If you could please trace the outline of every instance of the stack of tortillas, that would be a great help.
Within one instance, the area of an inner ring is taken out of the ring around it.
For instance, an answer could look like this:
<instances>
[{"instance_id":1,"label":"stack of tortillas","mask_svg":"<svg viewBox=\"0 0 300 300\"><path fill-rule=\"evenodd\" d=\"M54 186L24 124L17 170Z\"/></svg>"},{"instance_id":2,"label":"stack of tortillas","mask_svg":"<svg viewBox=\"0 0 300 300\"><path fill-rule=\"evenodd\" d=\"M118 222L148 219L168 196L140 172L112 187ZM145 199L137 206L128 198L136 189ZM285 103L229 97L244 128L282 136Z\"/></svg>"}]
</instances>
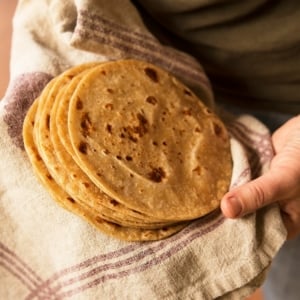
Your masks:
<instances>
[{"instance_id":1,"label":"stack of tortillas","mask_svg":"<svg viewBox=\"0 0 300 300\"><path fill-rule=\"evenodd\" d=\"M78 66L68 70L48 83L38 99L31 106L24 122L23 132L25 148L37 175L56 201L70 211L81 216L102 231L120 239L135 241L141 241L161 239L177 232L193 220L211 212L219 207L220 199L228 189L231 178L232 164L228 133L222 121L213 113L195 96L193 92L168 73L150 63L133 60L124 60L104 63L92 63Z\"/></svg>"}]
</instances>

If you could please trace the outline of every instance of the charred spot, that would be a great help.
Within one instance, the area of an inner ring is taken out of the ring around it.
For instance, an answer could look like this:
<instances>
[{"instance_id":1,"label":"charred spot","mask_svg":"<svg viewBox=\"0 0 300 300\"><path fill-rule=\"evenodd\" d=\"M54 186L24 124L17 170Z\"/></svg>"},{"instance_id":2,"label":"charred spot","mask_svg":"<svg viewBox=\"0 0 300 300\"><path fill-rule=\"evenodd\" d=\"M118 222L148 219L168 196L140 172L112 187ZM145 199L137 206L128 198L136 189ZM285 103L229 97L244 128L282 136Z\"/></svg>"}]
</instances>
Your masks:
<instances>
[{"instance_id":1,"label":"charred spot","mask_svg":"<svg viewBox=\"0 0 300 300\"><path fill-rule=\"evenodd\" d=\"M162 144L165 146L167 146L167 142L165 140Z\"/></svg>"},{"instance_id":2,"label":"charred spot","mask_svg":"<svg viewBox=\"0 0 300 300\"><path fill-rule=\"evenodd\" d=\"M103 70L100 72L104 75L106 75L106 71L104 70Z\"/></svg>"},{"instance_id":3,"label":"charred spot","mask_svg":"<svg viewBox=\"0 0 300 300\"><path fill-rule=\"evenodd\" d=\"M67 200L72 203L76 203L76 201L71 197L67 197Z\"/></svg>"},{"instance_id":4,"label":"charred spot","mask_svg":"<svg viewBox=\"0 0 300 300\"><path fill-rule=\"evenodd\" d=\"M220 124L219 124L215 122L213 122L213 130L216 136L220 138L225 139L225 133L223 129Z\"/></svg>"},{"instance_id":5,"label":"charred spot","mask_svg":"<svg viewBox=\"0 0 300 300\"><path fill-rule=\"evenodd\" d=\"M200 133L201 131L202 130L198 127L195 127L194 131L197 133Z\"/></svg>"},{"instance_id":6,"label":"charred spot","mask_svg":"<svg viewBox=\"0 0 300 300\"><path fill-rule=\"evenodd\" d=\"M136 137L129 135L129 140L133 141L131 142L137 143L138 139Z\"/></svg>"},{"instance_id":7,"label":"charred spot","mask_svg":"<svg viewBox=\"0 0 300 300\"><path fill-rule=\"evenodd\" d=\"M40 155L38 154L36 154L36 157L37 161L41 161L42 159Z\"/></svg>"},{"instance_id":8,"label":"charred spot","mask_svg":"<svg viewBox=\"0 0 300 300\"><path fill-rule=\"evenodd\" d=\"M190 96L192 96L191 90L190 92L188 89L184 89L184 94Z\"/></svg>"},{"instance_id":9,"label":"charred spot","mask_svg":"<svg viewBox=\"0 0 300 300\"><path fill-rule=\"evenodd\" d=\"M111 94L114 92L113 89L109 88L107 88L107 92Z\"/></svg>"},{"instance_id":10,"label":"charred spot","mask_svg":"<svg viewBox=\"0 0 300 300\"><path fill-rule=\"evenodd\" d=\"M80 124L82 131L83 136L86 137L89 135L92 130L92 123L90 119L89 115L86 111L86 113L84 113L81 119L81 123Z\"/></svg>"},{"instance_id":11,"label":"charred spot","mask_svg":"<svg viewBox=\"0 0 300 300\"><path fill-rule=\"evenodd\" d=\"M76 104L76 109L78 110L82 110L83 108L83 103L81 99L79 98L78 97Z\"/></svg>"},{"instance_id":12,"label":"charred spot","mask_svg":"<svg viewBox=\"0 0 300 300\"><path fill-rule=\"evenodd\" d=\"M109 155L110 154L109 150L105 149L104 148L103 152L105 155Z\"/></svg>"},{"instance_id":13,"label":"charred spot","mask_svg":"<svg viewBox=\"0 0 300 300\"><path fill-rule=\"evenodd\" d=\"M50 117L49 113L46 117L46 127L49 132L50 129Z\"/></svg>"},{"instance_id":14,"label":"charred spot","mask_svg":"<svg viewBox=\"0 0 300 300\"><path fill-rule=\"evenodd\" d=\"M81 142L78 147L78 149L81 153L86 155L88 151L88 144L84 142Z\"/></svg>"},{"instance_id":15,"label":"charred spot","mask_svg":"<svg viewBox=\"0 0 300 300\"><path fill-rule=\"evenodd\" d=\"M85 188L89 188L90 186L91 185L87 182L84 182L83 184Z\"/></svg>"},{"instance_id":16,"label":"charred spot","mask_svg":"<svg viewBox=\"0 0 300 300\"><path fill-rule=\"evenodd\" d=\"M131 156L128 155L124 158L128 161L132 161L133 160Z\"/></svg>"},{"instance_id":17,"label":"charred spot","mask_svg":"<svg viewBox=\"0 0 300 300\"><path fill-rule=\"evenodd\" d=\"M47 179L52 181L53 179L53 177L49 174L46 175Z\"/></svg>"},{"instance_id":18,"label":"charred spot","mask_svg":"<svg viewBox=\"0 0 300 300\"><path fill-rule=\"evenodd\" d=\"M119 204L119 202L114 199L110 200L110 203L114 206L118 206Z\"/></svg>"},{"instance_id":19,"label":"charred spot","mask_svg":"<svg viewBox=\"0 0 300 300\"><path fill-rule=\"evenodd\" d=\"M146 118L140 113L137 114L138 125L136 126L131 126L123 127L122 130L123 131L119 136L122 138L127 138L131 141L135 143L138 141L138 137L141 137L145 135L148 131L148 122Z\"/></svg>"},{"instance_id":20,"label":"charred spot","mask_svg":"<svg viewBox=\"0 0 300 300\"><path fill-rule=\"evenodd\" d=\"M144 69L145 74L150 78L153 82L158 83L159 79L158 81L158 75L156 71L157 70L155 70L152 68L148 67Z\"/></svg>"},{"instance_id":21,"label":"charred spot","mask_svg":"<svg viewBox=\"0 0 300 300\"><path fill-rule=\"evenodd\" d=\"M140 137L144 135L148 131L147 128L148 123L147 119L141 114L139 113L138 112L137 117L139 121L139 124L136 128L135 126L135 131L137 132Z\"/></svg>"},{"instance_id":22,"label":"charred spot","mask_svg":"<svg viewBox=\"0 0 300 300\"><path fill-rule=\"evenodd\" d=\"M155 141L154 141L151 143L155 146L158 146L158 143Z\"/></svg>"},{"instance_id":23,"label":"charred spot","mask_svg":"<svg viewBox=\"0 0 300 300\"><path fill-rule=\"evenodd\" d=\"M149 104L156 105L157 103L157 99L153 96L149 96L146 98L146 102L151 103Z\"/></svg>"},{"instance_id":24,"label":"charred spot","mask_svg":"<svg viewBox=\"0 0 300 300\"><path fill-rule=\"evenodd\" d=\"M119 155L118 155L115 157L119 160L122 160L122 157Z\"/></svg>"},{"instance_id":25,"label":"charred spot","mask_svg":"<svg viewBox=\"0 0 300 300\"><path fill-rule=\"evenodd\" d=\"M112 132L112 126L109 124L107 124L106 126L106 130L109 131L107 132L111 134Z\"/></svg>"},{"instance_id":26,"label":"charred spot","mask_svg":"<svg viewBox=\"0 0 300 300\"><path fill-rule=\"evenodd\" d=\"M153 181L159 183L157 182L161 182L166 176L165 171L160 167L156 168L153 168L151 172L149 173L148 174L148 178Z\"/></svg>"}]
</instances>

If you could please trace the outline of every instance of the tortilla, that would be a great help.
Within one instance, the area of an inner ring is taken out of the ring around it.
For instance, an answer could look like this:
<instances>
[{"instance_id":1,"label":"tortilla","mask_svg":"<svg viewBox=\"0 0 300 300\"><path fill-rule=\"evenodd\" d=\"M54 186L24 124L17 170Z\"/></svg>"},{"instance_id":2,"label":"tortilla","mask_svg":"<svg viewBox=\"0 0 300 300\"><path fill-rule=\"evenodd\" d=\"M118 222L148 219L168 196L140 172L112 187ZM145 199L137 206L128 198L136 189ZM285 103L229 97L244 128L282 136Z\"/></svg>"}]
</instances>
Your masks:
<instances>
[{"instance_id":1,"label":"tortilla","mask_svg":"<svg viewBox=\"0 0 300 300\"><path fill-rule=\"evenodd\" d=\"M213 113L197 98L193 92L165 71L149 63L135 60L124 60L98 66L86 74L72 95L68 112L68 127L70 140L75 154L73 158L99 189L126 206L156 219L170 221L191 220L205 215L219 207L220 200L227 191L230 184L232 165L228 133L220 118Z\"/></svg>"},{"instance_id":2,"label":"tortilla","mask_svg":"<svg viewBox=\"0 0 300 300\"><path fill-rule=\"evenodd\" d=\"M212 112L197 98L193 92L165 71L149 63L135 60L125 60L103 63L88 63L71 68L55 78L48 84L28 112L23 127L24 144L34 170L43 185L58 204L88 221L101 231L117 238L129 241L142 241L162 239L177 232L189 224L191 220L204 216L219 207L220 200L227 191L230 184L232 165L228 133L220 118Z\"/></svg>"}]
</instances>

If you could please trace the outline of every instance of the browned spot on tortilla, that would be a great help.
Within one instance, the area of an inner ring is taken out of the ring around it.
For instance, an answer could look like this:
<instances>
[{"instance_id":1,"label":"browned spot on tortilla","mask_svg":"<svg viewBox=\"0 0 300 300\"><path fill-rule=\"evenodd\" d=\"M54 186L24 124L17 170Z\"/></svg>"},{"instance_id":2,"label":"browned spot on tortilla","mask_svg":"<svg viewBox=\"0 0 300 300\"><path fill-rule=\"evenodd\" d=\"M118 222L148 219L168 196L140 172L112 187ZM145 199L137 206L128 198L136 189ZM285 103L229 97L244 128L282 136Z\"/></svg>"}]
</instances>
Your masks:
<instances>
[{"instance_id":1,"label":"browned spot on tortilla","mask_svg":"<svg viewBox=\"0 0 300 300\"><path fill-rule=\"evenodd\" d=\"M144 69L145 74L150 78L153 82L158 83L159 79L158 81L158 76L156 70L155 70L152 68L148 67Z\"/></svg>"},{"instance_id":2,"label":"browned spot on tortilla","mask_svg":"<svg viewBox=\"0 0 300 300\"><path fill-rule=\"evenodd\" d=\"M106 127L107 132L111 134L112 132L112 125L111 124L107 124Z\"/></svg>"},{"instance_id":3,"label":"browned spot on tortilla","mask_svg":"<svg viewBox=\"0 0 300 300\"><path fill-rule=\"evenodd\" d=\"M67 197L67 200L71 202L71 203L75 203L76 201L71 197Z\"/></svg>"},{"instance_id":4,"label":"browned spot on tortilla","mask_svg":"<svg viewBox=\"0 0 300 300\"><path fill-rule=\"evenodd\" d=\"M83 103L81 99L79 98L78 97L76 104L76 109L79 110L83 109Z\"/></svg>"},{"instance_id":5,"label":"browned spot on tortilla","mask_svg":"<svg viewBox=\"0 0 300 300\"><path fill-rule=\"evenodd\" d=\"M49 113L46 117L46 127L49 132L50 129L50 117Z\"/></svg>"},{"instance_id":6,"label":"browned spot on tortilla","mask_svg":"<svg viewBox=\"0 0 300 300\"><path fill-rule=\"evenodd\" d=\"M84 142L80 142L79 147L78 145L78 149L81 153L86 155L88 151L88 144Z\"/></svg>"},{"instance_id":7,"label":"browned spot on tortilla","mask_svg":"<svg viewBox=\"0 0 300 300\"><path fill-rule=\"evenodd\" d=\"M120 135L121 138L127 138L133 142L135 142L135 144L138 140L138 137L141 137L145 135L148 131L148 122L146 118L140 113L137 114L138 125L136 126L131 126L123 127L122 129L123 131Z\"/></svg>"},{"instance_id":8,"label":"browned spot on tortilla","mask_svg":"<svg viewBox=\"0 0 300 300\"><path fill-rule=\"evenodd\" d=\"M146 98L146 102L151 103L149 104L156 105L157 103L157 99L153 96L149 96Z\"/></svg>"},{"instance_id":9,"label":"browned spot on tortilla","mask_svg":"<svg viewBox=\"0 0 300 300\"><path fill-rule=\"evenodd\" d=\"M80 123L81 127L83 136L86 137L89 135L92 130L92 123L90 119L89 115L86 111L86 113L84 113L81 120L81 125Z\"/></svg>"},{"instance_id":10,"label":"browned spot on tortilla","mask_svg":"<svg viewBox=\"0 0 300 300\"><path fill-rule=\"evenodd\" d=\"M141 137L146 133L147 133L148 130L147 129L148 121L147 120L142 114L138 113L137 116L137 117L139 121L139 125L135 127L134 128L135 132Z\"/></svg>"},{"instance_id":11,"label":"browned spot on tortilla","mask_svg":"<svg viewBox=\"0 0 300 300\"><path fill-rule=\"evenodd\" d=\"M120 205L119 204L119 202L114 199L110 200L110 203L114 206Z\"/></svg>"},{"instance_id":12,"label":"browned spot on tortilla","mask_svg":"<svg viewBox=\"0 0 300 300\"><path fill-rule=\"evenodd\" d=\"M46 175L46 176L49 180L53 180L53 177L49 174Z\"/></svg>"},{"instance_id":13,"label":"browned spot on tortilla","mask_svg":"<svg viewBox=\"0 0 300 300\"><path fill-rule=\"evenodd\" d=\"M157 182L161 182L166 175L164 170L160 167L156 168L153 168L151 172L149 173L148 174L148 178L153 181L159 183Z\"/></svg>"},{"instance_id":14,"label":"browned spot on tortilla","mask_svg":"<svg viewBox=\"0 0 300 300\"><path fill-rule=\"evenodd\" d=\"M190 91L186 89L184 89L184 94L189 95L187 96L192 96L192 95L191 91Z\"/></svg>"},{"instance_id":15,"label":"browned spot on tortilla","mask_svg":"<svg viewBox=\"0 0 300 300\"><path fill-rule=\"evenodd\" d=\"M222 126L219 126L221 125L215 122L212 123L213 126L213 130L216 136L224 140L226 140L227 136L225 131L224 130Z\"/></svg>"},{"instance_id":16,"label":"browned spot on tortilla","mask_svg":"<svg viewBox=\"0 0 300 300\"><path fill-rule=\"evenodd\" d=\"M37 153L36 155L36 159L39 161L43 160L42 159L41 156Z\"/></svg>"}]
</instances>

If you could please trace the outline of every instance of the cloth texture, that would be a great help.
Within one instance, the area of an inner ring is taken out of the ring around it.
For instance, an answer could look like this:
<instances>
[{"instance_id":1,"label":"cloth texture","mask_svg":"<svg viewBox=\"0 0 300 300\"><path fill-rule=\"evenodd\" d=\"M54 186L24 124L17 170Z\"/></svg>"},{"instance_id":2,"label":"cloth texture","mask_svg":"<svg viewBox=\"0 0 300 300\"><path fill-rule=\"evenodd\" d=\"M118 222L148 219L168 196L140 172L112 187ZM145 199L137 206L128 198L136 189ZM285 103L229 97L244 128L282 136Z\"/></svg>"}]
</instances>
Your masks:
<instances>
[{"instance_id":1,"label":"cloth texture","mask_svg":"<svg viewBox=\"0 0 300 300\"><path fill-rule=\"evenodd\" d=\"M194 222L177 234L161 241L138 243L123 242L110 237L96 230L82 219L58 206L35 177L23 146L22 135L22 125L27 109L50 79L69 67L91 61L105 61L126 58L134 58L146 60L160 66L181 79L188 85L210 106L214 105L213 95L210 83L199 62L190 56L163 44L148 30L134 5L129 1L76 0L58 1L24 0L19 2L14 19L10 83L4 98L0 103L0 283L0 299L211 299L242 299L250 294L262 284L272 260L286 239L286 232L277 206L261 209L256 213L237 220L224 219L220 211L216 211ZM269 131L260 121L248 115L232 116L220 110L231 136L231 146L234 165L231 188L244 183L267 171L273 154Z\"/></svg>"}]
</instances>

